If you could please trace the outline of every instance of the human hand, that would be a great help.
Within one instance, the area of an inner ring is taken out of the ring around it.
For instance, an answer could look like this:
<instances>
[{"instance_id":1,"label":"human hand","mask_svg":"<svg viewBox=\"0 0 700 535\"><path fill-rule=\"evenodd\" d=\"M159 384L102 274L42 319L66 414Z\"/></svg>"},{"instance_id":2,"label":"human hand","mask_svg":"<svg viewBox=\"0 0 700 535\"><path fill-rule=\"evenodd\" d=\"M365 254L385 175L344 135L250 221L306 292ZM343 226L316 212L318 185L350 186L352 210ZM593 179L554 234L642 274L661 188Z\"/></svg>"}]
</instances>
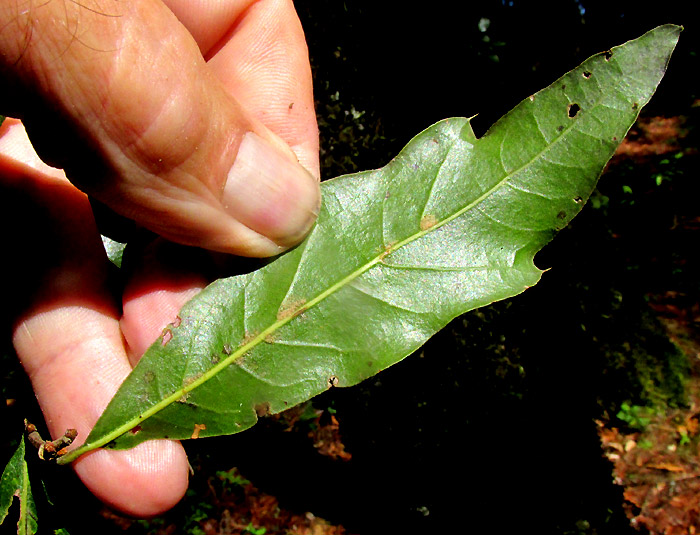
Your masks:
<instances>
[{"instance_id":1,"label":"human hand","mask_svg":"<svg viewBox=\"0 0 700 535\"><path fill-rule=\"evenodd\" d=\"M304 37L291 0L165 0L113 0L34 3L29 1L0 4L0 112L23 120L7 120L0 129L0 211L6 233L6 275L15 349L30 378L52 436L56 437L72 426L83 440L133 365L187 301L208 282L201 265L178 265L162 258L169 247L162 239L152 243L133 264L122 295L114 297L108 279L108 264L88 199L75 185L123 215L173 241L222 252L255 256L273 255L298 242L311 227L318 209L318 143L309 67ZM155 515L173 506L186 491L188 464L180 444L164 440L144 443L129 451L93 451L74 462L75 471L90 490L109 505L138 516ZM42 160L66 171L49 167L40 160L24 134L25 126Z\"/></svg>"}]
</instances>

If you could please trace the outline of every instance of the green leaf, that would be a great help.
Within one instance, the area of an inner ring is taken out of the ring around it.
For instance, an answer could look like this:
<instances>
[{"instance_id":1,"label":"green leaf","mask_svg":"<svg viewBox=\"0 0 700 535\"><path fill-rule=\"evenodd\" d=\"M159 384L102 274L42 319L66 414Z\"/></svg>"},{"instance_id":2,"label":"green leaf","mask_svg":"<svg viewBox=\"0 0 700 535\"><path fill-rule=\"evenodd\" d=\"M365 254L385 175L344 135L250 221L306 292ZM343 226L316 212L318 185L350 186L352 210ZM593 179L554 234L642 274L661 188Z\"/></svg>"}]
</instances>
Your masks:
<instances>
[{"instance_id":1,"label":"green leaf","mask_svg":"<svg viewBox=\"0 0 700 535\"><path fill-rule=\"evenodd\" d=\"M126 243L118 242L108 237L103 235L101 238L109 261L113 264L118 268L122 268L121 267L124 251L126 247Z\"/></svg>"},{"instance_id":2,"label":"green leaf","mask_svg":"<svg viewBox=\"0 0 700 535\"><path fill-rule=\"evenodd\" d=\"M61 459L65 463L100 445L124 449L150 438L187 438L236 433L253 425L261 414L280 412L333 386L351 386L408 356L454 317L477 307L518 294L539 281L541 271L534 266L534 255L579 212L590 195L605 164L652 95L663 75L682 28L668 24L613 50L596 55L542 91L524 100L477 141L467 118L446 119L420 134L385 168L342 177L323 183L323 206L315 228L302 244L255 273L216 281L186 305L128 377L81 448Z\"/></svg>"},{"instance_id":3,"label":"green leaf","mask_svg":"<svg viewBox=\"0 0 700 535\"><path fill-rule=\"evenodd\" d=\"M37 533L37 512L31 491L25 455L25 445L23 436L17 449L6 466L0 479L0 525L5 521L15 496L19 499L20 510L17 533L21 535L33 534Z\"/></svg>"}]
</instances>

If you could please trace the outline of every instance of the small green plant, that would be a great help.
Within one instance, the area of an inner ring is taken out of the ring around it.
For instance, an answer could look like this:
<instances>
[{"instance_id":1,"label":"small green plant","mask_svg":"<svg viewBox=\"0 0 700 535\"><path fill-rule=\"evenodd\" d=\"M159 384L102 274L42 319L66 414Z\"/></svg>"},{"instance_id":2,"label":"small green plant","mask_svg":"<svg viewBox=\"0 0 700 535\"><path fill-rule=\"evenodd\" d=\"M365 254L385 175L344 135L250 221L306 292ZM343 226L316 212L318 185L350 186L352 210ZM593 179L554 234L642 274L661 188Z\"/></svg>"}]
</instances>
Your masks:
<instances>
[{"instance_id":1,"label":"small green plant","mask_svg":"<svg viewBox=\"0 0 700 535\"><path fill-rule=\"evenodd\" d=\"M215 475L223 482L229 486L233 487L237 486L239 487L243 487L250 484L250 481L241 476L235 468L228 471L217 471Z\"/></svg>"},{"instance_id":2,"label":"small green plant","mask_svg":"<svg viewBox=\"0 0 700 535\"><path fill-rule=\"evenodd\" d=\"M653 443L650 439L642 438L644 439L640 439L637 443L637 447L642 449L649 450L653 447Z\"/></svg>"},{"instance_id":3,"label":"small green plant","mask_svg":"<svg viewBox=\"0 0 700 535\"><path fill-rule=\"evenodd\" d=\"M626 402L623 402L620 409L617 414L617 418L623 421L631 428L639 430L643 430L648 426L651 421L651 417L653 414L651 409L647 407L636 405L632 405Z\"/></svg>"},{"instance_id":4,"label":"small green plant","mask_svg":"<svg viewBox=\"0 0 700 535\"><path fill-rule=\"evenodd\" d=\"M251 524L253 523L249 523L243 532L244 534L257 535L263 535L267 532L265 527L256 528Z\"/></svg>"},{"instance_id":5,"label":"small green plant","mask_svg":"<svg viewBox=\"0 0 700 535\"><path fill-rule=\"evenodd\" d=\"M211 512L213 509L213 505L209 503L197 500L190 503L190 510L184 521L183 531L189 535L205 535L204 531L201 527L201 522L206 520L211 516ZM188 490L187 495L192 498L194 494Z\"/></svg>"}]
</instances>

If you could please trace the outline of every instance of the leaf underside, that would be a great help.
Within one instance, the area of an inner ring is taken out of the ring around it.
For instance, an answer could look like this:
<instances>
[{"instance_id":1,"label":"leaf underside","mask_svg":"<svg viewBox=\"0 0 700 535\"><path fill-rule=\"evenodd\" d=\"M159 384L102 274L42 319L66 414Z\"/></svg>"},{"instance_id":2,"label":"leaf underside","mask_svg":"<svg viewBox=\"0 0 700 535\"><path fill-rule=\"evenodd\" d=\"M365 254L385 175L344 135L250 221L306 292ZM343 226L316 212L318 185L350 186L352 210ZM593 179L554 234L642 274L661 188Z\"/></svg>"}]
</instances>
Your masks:
<instances>
[{"instance_id":1,"label":"leaf underside","mask_svg":"<svg viewBox=\"0 0 700 535\"><path fill-rule=\"evenodd\" d=\"M95 447L128 448L153 437L181 439L236 433L252 426L262 414L280 412L333 386L351 386L406 357L455 317L472 309L518 294L538 282L541 272L533 263L534 255L581 210L594 188L601 172L659 83L682 28L666 24L627 44L594 56L547 88L524 100L477 141L467 118L446 119L416 136L398 156L382 169L340 177L322 184L323 206L316 226L302 244L256 272L216 281L189 302L146 353L109 405L82 447L65 458L65 463Z\"/></svg>"}]
</instances>

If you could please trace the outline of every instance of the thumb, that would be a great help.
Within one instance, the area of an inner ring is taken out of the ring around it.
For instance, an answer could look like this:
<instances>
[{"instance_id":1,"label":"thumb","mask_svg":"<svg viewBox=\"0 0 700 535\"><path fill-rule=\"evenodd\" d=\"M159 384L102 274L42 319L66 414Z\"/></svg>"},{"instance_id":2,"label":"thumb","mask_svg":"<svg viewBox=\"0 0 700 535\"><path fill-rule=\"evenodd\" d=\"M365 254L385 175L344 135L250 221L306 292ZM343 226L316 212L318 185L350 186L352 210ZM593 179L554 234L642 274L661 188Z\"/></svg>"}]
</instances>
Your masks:
<instances>
[{"instance_id":1,"label":"thumb","mask_svg":"<svg viewBox=\"0 0 700 535\"><path fill-rule=\"evenodd\" d=\"M320 197L318 181L299 164L289 147L251 116L230 95L208 66L191 36L167 7L158 0L104 0L89 2L45 2L20 12L21 4L4 2L0 8L3 21L9 21L0 33L0 73L8 82L0 91L3 110L23 120L37 152L48 164L63 168L71 182L117 212L171 240L214 250L249 256L272 256L300 241L316 219Z\"/></svg>"}]
</instances>

